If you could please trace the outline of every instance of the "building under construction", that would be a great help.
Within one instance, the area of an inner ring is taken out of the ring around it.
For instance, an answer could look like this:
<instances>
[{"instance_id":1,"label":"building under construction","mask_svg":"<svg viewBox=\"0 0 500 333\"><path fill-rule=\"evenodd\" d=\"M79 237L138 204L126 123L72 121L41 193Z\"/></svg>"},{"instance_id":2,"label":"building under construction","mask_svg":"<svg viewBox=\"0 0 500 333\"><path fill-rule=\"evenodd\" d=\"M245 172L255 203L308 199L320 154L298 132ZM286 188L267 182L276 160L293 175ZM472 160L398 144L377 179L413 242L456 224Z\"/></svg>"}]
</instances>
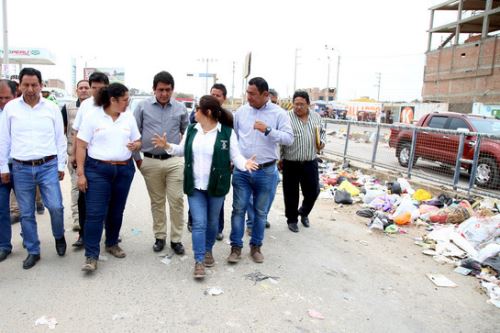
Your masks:
<instances>
[{"instance_id":1,"label":"building under construction","mask_svg":"<svg viewBox=\"0 0 500 333\"><path fill-rule=\"evenodd\" d=\"M428 33L428 46L426 57L422 95L424 101L446 102L450 104L449 110L466 113L471 112L473 103L494 104L500 104L500 42L498 38L500 31L500 0L450 0L430 8L430 27ZM455 17L453 21L442 25L435 26L435 22L439 15L449 17Z\"/></svg>"}]
</instances>

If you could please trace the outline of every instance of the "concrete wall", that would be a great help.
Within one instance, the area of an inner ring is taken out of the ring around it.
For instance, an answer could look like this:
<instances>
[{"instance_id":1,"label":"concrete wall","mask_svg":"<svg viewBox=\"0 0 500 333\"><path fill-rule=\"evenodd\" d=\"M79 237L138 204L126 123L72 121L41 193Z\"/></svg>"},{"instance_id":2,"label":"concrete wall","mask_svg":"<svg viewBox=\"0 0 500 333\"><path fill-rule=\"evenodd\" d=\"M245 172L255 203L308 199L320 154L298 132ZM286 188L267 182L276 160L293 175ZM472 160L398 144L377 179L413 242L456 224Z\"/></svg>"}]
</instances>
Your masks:
<instances>
[{"instance_id":1,"label":"concrete wall","mask_svg":"<svg viewBox=\"0 0 500 333\"><path fill-rule=\"evenodd\" d=\"M500 40L495 37L491 37L486 39L474 42L445 48L428 52L424 72L424 82L422 96L424 101L435 101L451 103L469 103L480 102L489 104L500 102Z\"/></svg>"}]
</instances>

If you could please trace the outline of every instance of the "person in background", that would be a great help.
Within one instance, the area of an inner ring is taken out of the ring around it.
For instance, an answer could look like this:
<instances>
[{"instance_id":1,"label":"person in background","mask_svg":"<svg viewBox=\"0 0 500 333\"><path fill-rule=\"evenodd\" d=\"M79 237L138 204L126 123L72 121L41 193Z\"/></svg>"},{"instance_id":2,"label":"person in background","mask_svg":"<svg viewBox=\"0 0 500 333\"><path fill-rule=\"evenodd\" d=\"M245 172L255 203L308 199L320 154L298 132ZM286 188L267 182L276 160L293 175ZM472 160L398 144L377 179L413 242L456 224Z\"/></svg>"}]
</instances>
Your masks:
<instances>
[{"instance_id":1,"label":"person in background","mask_svg":"<svg viewBox=\"0 0 500 333\"><path fill-rule=\"evenodd\" d=\"M170 73L163 71L155 75L153 82L154 96L141 102L134 111L137 125L142 136L144 161L138 152L134 156L138 167L144 178L150 199L153 219L153 230L155 238L153 249L156 253L162 251L165 245L167 234L166 199L169 203L171 228L170 245L177 255L183 255L185 251L182 241L182 233L184 222L184 201L182 191L184 165L182 158L170 155L162 149L155 146L151 141L158 135L162 136L164 132L171 142L175 144L179 143L188 125L188 114L185 106L172 97L174 90L174 79Z\"/></svg>"},{"instance_id":2,"label":"person in background","mask_svg":"<svg viewBox=\"0 0 500 333\"><path fill-rule=\"evenodd\" d=\"M15 99L7 104L4 110L5 116L3 127L0 131L0 169L3 184L10 182L10 172L8 166L9 151L13 160L12 173L15 191L21 215L21 225L23 237L23 242L29 254L23 263L23 269L31 269L40 259L40 244L34 212L36 186L39 186L44 204L49 210L56 250L59 256L64 256L66 249L66 243L64 235L64 215L61 190L59 181L63 180L66 163L66 152L67 146L62 117L59 108L53 103L41 98L42 78L40 71L26 67L20 71L20 88L22 92L22 97Z\"/></svg>"},{"instance_id":3,"label":"person in background","mask_svg":"<svg viewBox=\"0 0 500 333\"><path fill-rule=\"evenodd\" d=\"M295 138L292 144L281 148L281 156L283 175L283 191L285 207L285 215L287 219L288 229L293 232L298 232L298 216L301 216L301 221L304 227L308 228L310 225L308 216L314 205L320 191L319 184L319 177L317 157L317 152L324 148L326 141L326 135L322 123L320 115L315 112L309 112L310 102L308 93L304 91L296 91L293 96L293 112L288 113ZM299 209L299 185L302 191L303 199L302 204Z\"/></svg>"},{"instance_id":4,"label":"person in background","mask_svg":"<svg viewBox=\"0 0 500 333\"><path fill-rule=\"evenodd\" d=\"M133 115L125 112L129 103L129 96L127 87L119 83L115 83L101 89L95 99L95 105L99 107L91 116L84 118L78 132L76 153L78 184L80 191L85 192L86 204L86 221L84 227L85 262L82 267L82 271L91 272L96 271L100 250L100 244L103 228L103 220L106 225L105 231L106 235L105 243L107 252L117 258L124 258L126 254L117 243L123 219L123 214L135 169L131 156L133 151L137 151L141 148L140 134Z\"/></svg>"},{"instance_id":5,"label":"person in background","mask_svg":"<svg viewBox=\"0 0 500 333\"><path fill-rule=\"evenodd\" d=\"M75 157L73 154L74 151L73 146L74 136L73 124L80 106L83 101L90 97L90 86L88 80L80 80L77 84L76 88L77 100L64 105L61 111L63 118L64 126L68 144L67 152L69 161L68 165L68 169L71 181L71 206L73 222L72 228L74 232L80 230L78 207L78 201L79 193L77 184L76 167L76 162Z\"/></svg>"},{"instance_id":6,"label":"person in background","mask_svg":"<svg viewBox=\"0 0 500 333\"><path fill-rule=\"evenodd\" d=\"M234 170L232 182L233 188L233 208L231 222L231 253L227 259L228 263L237 263L241 259L242 241L245 223L245 214L250 197L252 194L255 214L250 242L250 254L255 263L261 263L265 260L261 250L264 237L264 232L268 206L271 194L276 183L276 162L279 157L278 150L278 145L290 145L293 141L293 132L290 126L290 119L280 107L270 102L267 82L262 77L255 77L248 82L247 93L248 104L242 105L234 115L234 130L237 135L242 155L247 159L256 154L256 160L259 165L259 169L253 172Z\"/></svg>"},{"instance_id":7,"label":"person in background","mask_svg":"<svg viewBox=\"0 0 500 333\"><path fill-rule=\"evenodd\" d=\"M250 172L259 168L254 157L247 160L240 154L236 136L232 129L232 115L221 107L220 101L214 97L209 95L201 97L199 105L196 109L196 124L191 124L179 145L169 144L165 135L163 137L157 136L153 139L156 147L163 148L171 155L184 156L185 160L184 177L184 193L187 194L193 220L192 239L195 263L194 270L194 278L205 278L205 266L212 267L215 263L212 252L212 248L215 242L219 218L225 195L229 192L231 175L231 162L233 162L237 169Z\"/></svg>"},{"instance_id":8,"label":"person in background","mask_svg":"<svg viewBox=\"0 0 500 333\"><path fill-rule=\"evenodd\" d=\"M11 238L12 234L11 222L19 222L19 215L15 216L10 213L10 195L13 195L12 186L12 181L7 183L3 183L0 176L0 262L6 259L12 250ZM16 94L16 85L13 81L7 80L0 80L0 129L2 129L4 119L3 114L3 110L6 104L15 98ZM11 160L9 163L9 170L11 173L12 165Z\"/></svg>"}]
</instances>

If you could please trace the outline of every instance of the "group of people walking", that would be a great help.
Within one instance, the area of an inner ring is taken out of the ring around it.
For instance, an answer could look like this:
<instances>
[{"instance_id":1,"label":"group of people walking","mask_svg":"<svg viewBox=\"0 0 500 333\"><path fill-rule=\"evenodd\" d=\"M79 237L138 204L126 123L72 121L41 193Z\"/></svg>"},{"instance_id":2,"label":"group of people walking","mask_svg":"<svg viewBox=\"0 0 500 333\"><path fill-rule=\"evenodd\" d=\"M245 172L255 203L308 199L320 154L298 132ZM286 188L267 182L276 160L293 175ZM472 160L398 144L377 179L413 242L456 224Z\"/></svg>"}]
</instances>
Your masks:
<instances>
[{"instance_id":1,"label":"group of people walking","mask_svg":"<svg viewBox=\"0 0 500 333\"><path fill-rule=\"evenodd\" d=\"M201 97L191 118L183 104L174 99L174 79L170 73L163 71L153 77L153 96L144 100L133 110L128 109L130 97L127 87L119 83L110 84L106 74L95 72L77 84L78 100L65 106L61 112L55 104L41 96L42 82L41 72L32 68L24 68L19 74L21 97L6 99L3 91L11 91L11 81L0 80L0 261L5 260L12 251L9 209L9 194L13 189L19 205L23 243L29 253L22 266L28 270L40 260L40 245L35 217L35 193L38 185L44 205L48 208L57 253L62 257L66 251L62 197L59 181L63 179L67 159L72 182L72 206L73 230L79 231L79 238L72 246L85 249L85 260L81 270L88 272L96 271L103 229L105 236L105 251L117 258L123 258L127 255L120 245L120 231L127 200L136 167L144 177L151 204L154 238L153 251L160 252L166 246L167 232L166 202L168 201L170 226L170 246L176 254L183 255L182 233L184 224L184 193L189 204L194 260L193 278L204 278L206 268L216 264L212 250L216 240L221 238L224 225L224 200L232 185L233 199L231 221L229 264L241 261L246 215L251 216L250 256L257 263L263 263L262 247L267 218L279 181L278 167L282 169L286 220L290 231L298 232L298 216L305 227L309 227L308 217L319 193L317 154L324 146L326 138L319 115L309 111L309 95L303 91L296 91L293 97L293 111L286 112L272 99L267 82L258 76L250 80L246 89L247 103L233 113L222 108L227 92L223 84L214 84L209 95ZM299 207L300 187L304 198Z\"/></svg>"}]
</instances>

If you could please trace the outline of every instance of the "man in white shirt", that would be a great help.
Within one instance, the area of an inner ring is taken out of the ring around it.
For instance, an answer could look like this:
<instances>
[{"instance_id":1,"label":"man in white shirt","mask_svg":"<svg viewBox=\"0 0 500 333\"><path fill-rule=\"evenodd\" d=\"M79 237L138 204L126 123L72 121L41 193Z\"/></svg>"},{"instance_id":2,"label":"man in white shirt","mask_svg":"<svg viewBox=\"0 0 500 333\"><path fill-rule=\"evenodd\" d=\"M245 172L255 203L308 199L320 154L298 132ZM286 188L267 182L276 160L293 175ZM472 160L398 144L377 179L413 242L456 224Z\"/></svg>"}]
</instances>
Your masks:
<instances>
[{"instance_id":1,"label":"man in white shirt","mask_svg":"<svg viewBox=\"0 0 500 333\"><path fill-rule=\"evenodd\" d=\"M67 156L66 153L67 145L61 113L57 105L41 97L42 79L40 71L32 68L25 68L19 73L22 96L9 102L3 111L5 117L0 130L0 167L1 177L4 184L10 182L10 171L8 166L9 152L13 160L12 172L14 185L21 215L21 224L25 246L28 252L28 256L23 263L23 268L28 269L34 266L40 258L40 243L37 232L37 226L35 218L35 189L38 184L40 188L43 201L50 213L52 229L58 255L63 256L66 251L66 243L64 235L64 216L61 191L59 181L63 179Z\"/></svg>"}]
</instances>

